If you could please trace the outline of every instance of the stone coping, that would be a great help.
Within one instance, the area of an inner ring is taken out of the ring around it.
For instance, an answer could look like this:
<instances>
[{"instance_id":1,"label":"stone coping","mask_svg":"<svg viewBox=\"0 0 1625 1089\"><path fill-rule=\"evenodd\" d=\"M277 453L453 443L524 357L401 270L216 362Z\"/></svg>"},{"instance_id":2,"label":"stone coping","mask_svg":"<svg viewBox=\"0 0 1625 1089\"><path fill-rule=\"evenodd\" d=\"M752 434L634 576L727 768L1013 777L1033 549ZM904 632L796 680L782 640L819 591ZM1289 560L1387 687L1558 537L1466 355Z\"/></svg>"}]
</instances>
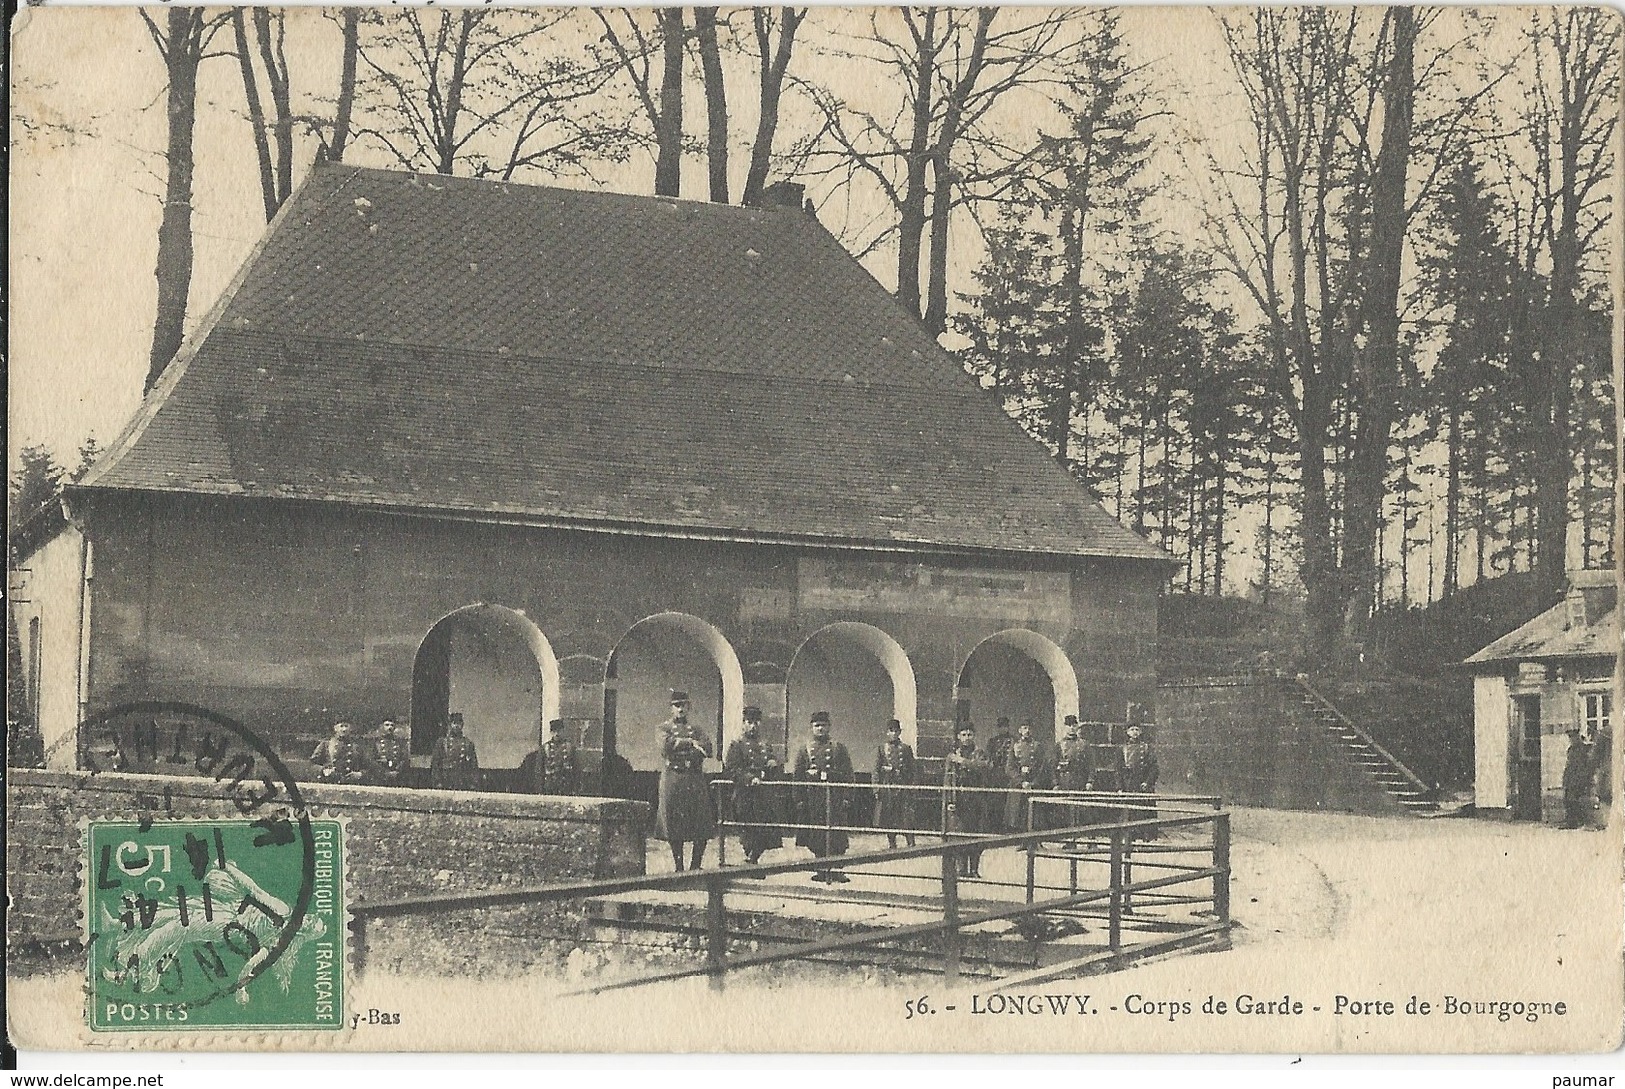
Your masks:
<instances>
[{"instance_id":1,"label":"stone coping","mask_svg":"<svg viewBox=\"0 0 1625 1089\"><path fill-rule=\"evenodd\" d=\"M584 796L532 795L497 792L453 791L387 786L341 785L299 782L298 787L305 801L314 808L337 807L351 809L599 823L618 821L649 824L652 809L646 802L625 799ZM220 800L215 781L207 777L8 768L9 786L18 787L160 794L167 788L173 797Z\"/></svg>"}]
</instances>

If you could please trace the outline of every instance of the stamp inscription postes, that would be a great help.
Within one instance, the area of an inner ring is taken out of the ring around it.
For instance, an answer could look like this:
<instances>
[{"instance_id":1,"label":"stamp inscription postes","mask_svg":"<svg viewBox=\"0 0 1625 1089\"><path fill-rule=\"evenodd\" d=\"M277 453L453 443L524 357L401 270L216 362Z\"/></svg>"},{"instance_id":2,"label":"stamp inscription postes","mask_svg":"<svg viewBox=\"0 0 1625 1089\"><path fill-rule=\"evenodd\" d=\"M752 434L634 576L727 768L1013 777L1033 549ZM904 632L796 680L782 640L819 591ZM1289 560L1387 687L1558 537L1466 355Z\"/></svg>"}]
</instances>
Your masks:
<instances>
[{"instance_id":1,"label":"stamp inscription postes","mask_svg":"<svg viewBox=\"0 0 1625 1089\"><path fill-rule=\"evenodd\" d=\"M333 820L311 820L311 867L294 840L280 840L246 819L191 821L92 821L87 834L86 878L89 966L89 1024L93 1031L254 1028L317 1029L342 1027L343 969L342 824Z\"/></svg>"}]
</instances>

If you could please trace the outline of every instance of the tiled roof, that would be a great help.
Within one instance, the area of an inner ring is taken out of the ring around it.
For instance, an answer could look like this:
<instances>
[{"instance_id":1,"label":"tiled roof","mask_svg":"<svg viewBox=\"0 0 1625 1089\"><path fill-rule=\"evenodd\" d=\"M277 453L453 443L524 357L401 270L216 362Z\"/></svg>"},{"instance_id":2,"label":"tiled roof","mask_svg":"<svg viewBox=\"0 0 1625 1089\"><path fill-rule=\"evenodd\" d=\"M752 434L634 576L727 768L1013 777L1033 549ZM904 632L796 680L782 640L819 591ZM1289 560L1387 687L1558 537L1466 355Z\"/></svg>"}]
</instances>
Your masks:
<instances>
[{"instance_id":1,"label":"tiled roof","mask_svg":"<svg viewBox=\"0 0 1625 1089\"><path fill-rule=\"evenodd\" d=\"M338 501L408 509L719 534L1166 560L1166 555L1110 518L808 214L464 180L325 165L294 195L242 275L83 486Z\"/></svg>"},{"instance_id":2,"label":"tiled roof","mask_svg":"<svg viewBox=\"0 0 1625 1089\"><path fill-rule=\"evenodd\" d=\"M1586 586L1582 591L1586 604L1587 623L1569 627L1568 603L1561 602L1469 657L1465 664L1473 667L1522 660L1544 660L1566 658L1613 657L1619 652L1621 631L1616 587L1611 584Z\"/></svg>"}]
</instances>

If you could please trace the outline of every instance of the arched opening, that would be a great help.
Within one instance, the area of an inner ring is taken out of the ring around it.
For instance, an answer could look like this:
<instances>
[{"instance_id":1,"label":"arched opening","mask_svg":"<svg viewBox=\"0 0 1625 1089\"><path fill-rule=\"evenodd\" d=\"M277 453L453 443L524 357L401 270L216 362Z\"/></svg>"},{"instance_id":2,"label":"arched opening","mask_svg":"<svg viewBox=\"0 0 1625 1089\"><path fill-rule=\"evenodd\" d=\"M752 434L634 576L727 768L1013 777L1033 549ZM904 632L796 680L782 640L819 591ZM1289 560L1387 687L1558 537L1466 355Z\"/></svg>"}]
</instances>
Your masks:
<instances>
[{"instance_id":1,"label":"arched opening","mask_svg":"<svg viewBox=\"0 0 1625 1089\"><path fill-rule=\"evenodd\" d=\"M658 726L669 718L669 690L687 690L691 699L690 720L707 729L720 760L724 725L740 722L745 704L743 672L733 647L715 626L691 614L668 612L644 618L626 632L609 657L605 672L605 744L638 771L656 771L659 767Z\"/></svg>"},{"instance_id":2,"label":"arched opening","mask_svg":"<svg viewBox=\"0 0 1625 1089\"><path fill-rule=\"evenodd\" d=\"M560 686L558 662L544 634L523 613L505 607L480 603L459 609L440 619L425 636L415 657L411 704L412 752L418 756L431 753L450 713L462 714L466 736L474 743L482 769L516 769L540 743L542 723L558 716Z\"/></svg>"},{"instance_id":3,"label":"arched opening","mask_svg":"<svg viewBox=\"0 0 1625 1089\"><path fill-rule=\"evenodd\" d=\"M971 651L958 676L958 696L962 714L968 714L985 736L1000 717L1008 717L1015 728L1025 721L1032 721L1037 738L1052 743L1057 737L1056 725L1067 715L1077 715L1079 694L1077 678L1071 662L1057 644L1042 635L1025 629L1009 629L986 638Z\"/></svg>"},{"instance_id":4,"label":"arched opening","mask_svg":"<svg viewBox=\"0 0 1625 1089\"><path fill-rule=\"evenodd\" d=\"M903 648L889 634L870 624L840 621L820 629L803 642L792 659L786 679L787 720L792 747L807 731L812 712L828 709L834 722L834 736L846 744L860 768L873 757L873 749L884 741L886 721L895 717L901 722L904 742L916 745L916 683L913 668Z\"/></svg>"}]
</instances>

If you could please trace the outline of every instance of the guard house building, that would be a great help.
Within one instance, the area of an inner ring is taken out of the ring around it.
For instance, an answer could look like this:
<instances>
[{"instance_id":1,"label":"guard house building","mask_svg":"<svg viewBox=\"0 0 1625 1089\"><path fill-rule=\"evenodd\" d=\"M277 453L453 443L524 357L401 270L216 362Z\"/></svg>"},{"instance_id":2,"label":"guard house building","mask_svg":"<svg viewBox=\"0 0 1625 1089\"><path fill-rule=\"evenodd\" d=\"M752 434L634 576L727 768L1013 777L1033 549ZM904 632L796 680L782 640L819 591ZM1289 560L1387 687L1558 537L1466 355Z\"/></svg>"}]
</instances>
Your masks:
<instances>
[{"instance_id":1,"label":"guard house building","mask_svg":"<svg viewBox=\"0 0 1625 1089\"><path fill-rule=\"evenodd\" d=\"M1621 637L1616 578L1612 570L1575 572L1563 601L1471 656L1465 664L1474 675L1475 767L1475 806L1478 811L1520 820L1558 822L1563 819L1563 777L1570 729L1603 745L1602 774L1611 776L1615 759L1611 744L1616 703L1615 676Z\"/></svg>"},{"instance_id":2,"label":"guard house building","mask_svg":"<svg viewBox=\"0 0 1625 1089\"><path fill-rule=\"evenodd\" d=\"M1068 713L1106 722L1153 701L1157 596L1168 557L1116 522L800 207L746 208L324 165L313 170L106 455L65 497L66 523L21 559L18 623L49 766L71 767L85 716L135 700L183 700L233 716L266 738L296 769L335 720L409 722L415 761L424 764L449 712L461 712L492 789L523 789L515 772L549 719L564 718L590 754L617 753L638 770L652 770L669 688L685 688L720 749L753 703L779 746L799 745L812 710L827 709L861 769L893 716L924 757L945 752L956 720L1031 719L1045 738Z\"/></svg>"}]
</instances>

